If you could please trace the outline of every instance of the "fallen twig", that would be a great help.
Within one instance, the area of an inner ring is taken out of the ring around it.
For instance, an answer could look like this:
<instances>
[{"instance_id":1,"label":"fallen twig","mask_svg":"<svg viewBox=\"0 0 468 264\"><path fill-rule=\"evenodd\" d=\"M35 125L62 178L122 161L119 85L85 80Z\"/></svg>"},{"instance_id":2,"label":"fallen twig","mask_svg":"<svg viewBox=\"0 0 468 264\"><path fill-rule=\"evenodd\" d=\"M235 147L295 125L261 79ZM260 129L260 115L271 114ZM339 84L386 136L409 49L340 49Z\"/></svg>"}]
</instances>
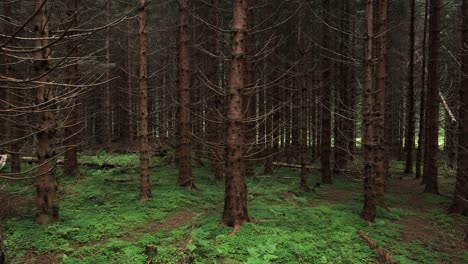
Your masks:
<instances>
[{"instance_id":1,"label":"fallen twig","mask_svg":"<svg viewBox=\"0 0 468 264\"><path fill-rule=\"evenodd\" d=\"M366 234L359 230L357 230L356 233L367 242L369 246L377 250L377 251L382 258L384 258L387 263L393 264L397 264L398 263L394 260L393 259L389 253L385 251L382 247L378 245L369 237Z\"/></svg>"}]
</instances>

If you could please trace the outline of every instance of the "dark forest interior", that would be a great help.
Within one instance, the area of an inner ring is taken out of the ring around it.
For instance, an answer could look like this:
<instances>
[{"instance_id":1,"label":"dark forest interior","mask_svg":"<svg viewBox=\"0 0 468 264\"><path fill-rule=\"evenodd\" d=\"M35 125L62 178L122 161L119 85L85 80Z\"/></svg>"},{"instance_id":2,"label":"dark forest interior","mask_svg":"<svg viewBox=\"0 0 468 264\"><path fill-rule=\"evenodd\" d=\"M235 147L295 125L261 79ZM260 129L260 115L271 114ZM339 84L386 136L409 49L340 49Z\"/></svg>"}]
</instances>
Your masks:
<instances>
[{"instance_id":1,"label":"dark forest interior","mask_svg":"<svg viewBox=\"0 0 468 264\"><path fill-rule=\"evenodd\" d=\"M0 0L0 264L9 263L366 263L468 263L468 0L229 0L136 0L132 1L110 0Z\"/></svg>"}]
</instances>

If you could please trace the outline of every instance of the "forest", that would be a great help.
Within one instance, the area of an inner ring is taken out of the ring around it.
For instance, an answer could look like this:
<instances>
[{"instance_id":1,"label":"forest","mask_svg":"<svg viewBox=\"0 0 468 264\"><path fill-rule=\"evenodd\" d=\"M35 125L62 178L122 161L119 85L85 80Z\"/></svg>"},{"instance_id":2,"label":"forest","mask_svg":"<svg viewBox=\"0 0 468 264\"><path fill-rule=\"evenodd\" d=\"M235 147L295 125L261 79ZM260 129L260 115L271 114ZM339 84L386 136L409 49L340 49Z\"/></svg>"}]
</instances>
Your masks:
<instances>
[{"instance_id":1,"label":"forest","mask_svg":"<svg viewBox=\"0 0 468 264\"><path fill-rule=\"evenodd\" d=\"M160 0L0 0L0 263L217 263L221 264L316 263L468 263L468 0Z\"/></svg>"}]
</instances>

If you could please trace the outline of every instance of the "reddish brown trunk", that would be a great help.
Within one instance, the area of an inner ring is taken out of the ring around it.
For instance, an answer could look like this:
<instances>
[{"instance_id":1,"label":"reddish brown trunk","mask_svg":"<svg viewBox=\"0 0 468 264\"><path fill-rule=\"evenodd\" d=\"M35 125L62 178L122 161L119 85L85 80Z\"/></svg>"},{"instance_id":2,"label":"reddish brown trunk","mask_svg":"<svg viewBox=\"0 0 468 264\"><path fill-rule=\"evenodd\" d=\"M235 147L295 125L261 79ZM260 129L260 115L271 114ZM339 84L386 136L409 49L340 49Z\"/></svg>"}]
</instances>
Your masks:
<instances>
[{"instance_id":1,"label":"reddish brown trunk","mask_svg":"<svg viewBox=\"0 0 468 264\"><path fill-rule=\"evenodd\" d=\"M148 143L148 93L147 70L147 43L146 20L146 0L139 0L138 13L139 28L140 68L139 84L140 88L140 200L143 202L147 201L151 196L151 187L149 173Z\"/></svg>"},{"instance_id":2,"label":"reddish brown trunk","mask_svg":"<svg viewBox=\"0 0 468 264\"><path fill-rule=\"evenodd\" d=\"M321 59L323 68L322 71L321 96L321 118L322 122L321 127L321 161L322 183L331 184L332 182L330 158L331 160L331 98L331 72L332 68L329 49L330 49L330 31L331 13L330 15L331 7L330 0L323 0L324 15L323 34L323 44L322 57Z\"/></svg>"},{"instance_id":3,"label":"reddish brown trunk","mask_svg":"<svg viewBox=\"0 0 468 264\"><path fill-rule=\"evenodd\" d=\"M54 174L55 167L51 148L52 140L55 136L54 119L54 113L49 105L54 96L54 90L46 84L39 84L36 88L36 105L41 106L37 110L38 125L37 125L38 131L36 135L37 139L37 151L38 169L36 179L36 209L37 209L35 221L39 224L47 224L58 219L57 196L56 198L57 184ZM37 76L45 75L39 79L43 82L49 82L47 72L49 68L49 61L51 52L49 48L40 48L48 46L49 31L47 10L45 5L41 7L42 3L47 0L34 0L36 10L40 10L35 17L35 47L39 49L34 55L34 68Z\"/></svg>"},{"instance_id":4,"label":"reddish brown trunk","mask_svg":"<svg viewBox=\"0 0 468 264\"><path fill-rule=\"evenodd\" d=\"M373 117L373 106L374 102L373 91L373 53L374 25L373 18L374 12L373 8L374 4L374 0L367 0L366 11L366 44L365 49L364 74L363 92L363 108L362 112L363 116L363 143L365 162L365 169L364 173L365 178L364 185L364 206L361 215L366 221L374 221L376 214L377 200L376 193L377 195L376 180L375 152L374 141L374 126L372 121Z\"/></svg>"},{"instance_id":5,"label":"reddish brown trunk","mask_svg":"<svg viewBox=\"0 0 468 264\"><path fill-rule=\"evenodd\" d=\"M425 180L426 186L424 192L438 194L438 167L437 163L438 147L438 136L439 114L439 94L440 76L439 72L440 56L440 16L441 4L440 0L431 0L430 11L430 23L429 46L428 80L427 109L427 137L426 135L427 169L425 172Z\"/></svg>"},{"instance_id":6,"label":"reddish brown trunk","mask_svg":"<svg viewBox=\"0 0 468 264\"><path fill-rule=\"evenodd\" d=\"M243 153L244 141L244 134L242 125L243 121L243 91L245 84L244 72L245 68L245 59L246 49L245 44L248 19L247 5L247 0L233 0L233 14L232 29L233 35L232 40L231 61L228 86L229 88L228 107L226 117L227 121L226 140L226 174L224 207L222 223L234 227L235 231L244 223L249 221L247 206L247 188L244 173L244 157Z\"/></svg>"},{"instance_id":7,"label":"reddish brown trunk","mask_svg":"<svg viewBox=\"0 0 468 264\"><path fill-rule=\"evenodd\" d=\"M415 107L414 84L414 71L415 41L415 24L416 2L415 0L411 0L410 17L410 27L409 40L410 44L409 59L408 78L407 103L406 134L405 147L406 157L405 168L404 173L409 174L413 174L413 158L415 126Z\"/></svg>"},{"instance_id":8,"label":"reddish brown trunk","mask_svg":"<svg viewBox=\"0 0 468 264\"><path fill-rule=\"evenodd\" d=\"M457 214L468 214L468 152L466 151L468 148L468 95L467 91L468 83L468 0L463 0L462 3L461 11L463 19L462 26L462 43L461 64L462 78L459 90L460 99L459 118L458 150L457 174L454 199L449 211L450 213Z\"/></svg>"},{"instance_id":9,"label":"reddish brown trunk","mask_svg":"<svg viewBox=\"0 0 468 264\"><path fill-rule=\"evenodd\" d=\"M79 174L77 155L78 143L79 123L79 119L77 102L78 98L71 98L70 107L71 107L67 116L65 131L65 140L64 142L67 149L64 154L64 164L63 168L65 176L75 176ZM69 40L67 44L67 49L69 54L70 62L67 69L68 81L70 85L78 85L78 50L76 41ZM77 17L78 4L77 0L69 0L68 5L68 14L70 21L68 28L72 29L76 28L78 24ZM70 91L77 88L72 87Z\"/></svg>"},{"instance_id":10,"label":"reddish brown trunk","mask_svg":"<svg viewBox=\"0 0 468 264\"><path fill-rule=\"evenodd\" d=\"M192 156L191 151L191 131L190 124L191 120L190 111L190 67L189 62L190 58L189 53L189 32L188 25L189 19L188 4L188 0L179 0L179 47L178 56L179 62L178 66L179 78L179 141L180 139L178 154L179 175L178 180L178 185L192 189L196 189L193 180L191 160Z\"/></svg>"},{"instance_id":11,"label":"reddish brown trunk","mask_svg":"<svg viewBox=\"0 0 468 264\"><path fill-rule=\"evenodd\" d=\"M384 190L385 186L386 164L389 164L386 162L385 145L385 105L386 83L387 55L387 20L388 4L387 0L380 0L379 3L378 17L379 29L378 46L379 54L377 64L377 80L375 85L374 100L374 112L373 114L374 136L373 140L374 144L374 150L375 182L377 190L377 196L379 199L379 203L383 203Z\"/></svg>"}]
</instances>

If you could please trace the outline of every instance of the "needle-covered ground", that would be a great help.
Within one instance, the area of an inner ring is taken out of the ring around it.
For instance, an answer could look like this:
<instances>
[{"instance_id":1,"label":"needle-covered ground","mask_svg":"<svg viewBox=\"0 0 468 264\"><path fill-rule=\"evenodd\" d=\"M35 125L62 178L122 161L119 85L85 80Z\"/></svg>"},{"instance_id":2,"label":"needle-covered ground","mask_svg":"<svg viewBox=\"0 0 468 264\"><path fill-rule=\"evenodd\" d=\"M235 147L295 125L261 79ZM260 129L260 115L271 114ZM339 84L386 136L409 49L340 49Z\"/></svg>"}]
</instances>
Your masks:
<instances>
[{"instance_id":1,"label":"needle-covered ground","mask_svg":"<svg viewBox=\"0 0 468 264\"><path fill-rule=\"evenodd\" d=\"M96 162L117 163L122 167L104 170L81 168L81 177L73 178L58 175L60 203L60 221L47 226L40 226L33 223L33 182L0 182L7 185L3 190L3 201L8 201L12 206L8 212L11 216L2 222L8 260L12 263L148 263L150 257L154 263L380 263L378 253L356 234L356 230L362 230L379 245L388 251L398 263L468 263L467 245L463 240L463 235L468 225L468 217L448 217L445 212L451 198L449 189L441 196L423 195L418 181L406 178L395 177L389 181L386 202L388 209L380 209L375 223L371 225L360 219L359 215L362 205L362 183L337 176L333 185L320 187L313 193L301 192L298 187L298 172L291 169L277 169L275 175L269 176L260 175L248 180L249 200L249 215L261 221L245 224L234 236L230 236L231 228L219 225L223 206L224 190L223 183L216 182L206 168L194 168L194 174L200 191L194 192L175 186L177 171L174 167L160 165L151 169L153 196L149 202L142 204L138 202L138 157L133 155L107 156L105 161L98 157L84 157L83 160ZM312 171L308 181L311 185L318 181L318 176Z\"/></svg>"}]
</instances>

